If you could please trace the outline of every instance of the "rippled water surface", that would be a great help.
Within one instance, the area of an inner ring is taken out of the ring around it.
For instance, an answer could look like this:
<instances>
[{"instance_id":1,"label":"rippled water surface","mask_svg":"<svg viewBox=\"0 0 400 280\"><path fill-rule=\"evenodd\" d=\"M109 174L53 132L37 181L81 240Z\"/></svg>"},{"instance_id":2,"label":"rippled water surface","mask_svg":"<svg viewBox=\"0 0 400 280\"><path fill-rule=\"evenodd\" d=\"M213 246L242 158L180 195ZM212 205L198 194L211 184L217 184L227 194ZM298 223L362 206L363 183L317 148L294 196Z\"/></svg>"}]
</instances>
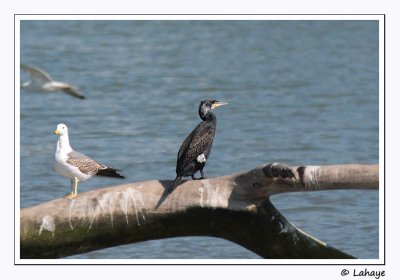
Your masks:
<instances>
[{"instance_id":1,"label":"rippled water surface","mask_svg":"<svg viewBox=\"0 0 400 280\"><path fill-rule=\"evenodd\" d=\"M79 100L63 94L38 94L21 91L20 114L21 158L21 207L27 207L63 196L69 189L69 181L56 173L52 167L57 138L52 133L58 123L65 122L69 127L72 147L104 163L122 170L128 181L155 179L174 179L176 154L183 140L199 121L197 110L200 100L212 97L230 104L217 110L218 125L212 153L205 169L206 176L213 177L250 169L266 162L281 162L293 165L305 164L314 165L346 163L378 163L378 22L370 21L21 21L21 62L45 69L55 79L69 82L79 87L88 100ZM359 258L378 258L378 192L355 190L287 194L272 197L273 202L291 222L300 228L333 246ZM255 254L237 245L221 239L201 237L186 237L144 242L101 250L70 258L257 258ZM94 178L80 184L80 192L118 183L112 179ZM28 79L27 74L21 73L22 80Z\"/></svg>"}]
</instances>

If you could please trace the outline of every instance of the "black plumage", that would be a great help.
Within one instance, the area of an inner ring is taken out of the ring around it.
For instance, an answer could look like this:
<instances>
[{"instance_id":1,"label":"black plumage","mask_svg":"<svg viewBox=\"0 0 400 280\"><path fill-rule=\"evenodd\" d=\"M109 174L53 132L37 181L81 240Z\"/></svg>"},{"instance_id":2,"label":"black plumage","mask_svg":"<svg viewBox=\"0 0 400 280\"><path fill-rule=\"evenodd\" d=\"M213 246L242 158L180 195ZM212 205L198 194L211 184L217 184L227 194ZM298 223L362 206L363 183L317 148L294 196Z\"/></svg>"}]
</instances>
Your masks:
<instances>
[{"instance_id":1,"label":"black plumage","mask_svg":"<svg viewBox=\"0 0 400 280\"><path fill-rule=\"evenodd\" d=\"M199 115L202 120L192 132L186 137L179 150L177 158L176 173L177 174L174 182L169 191L170 193L180 182L182 177L190 176L194 179L203 179L205 178L203 170L211 151L212 146L215 133L217 120L215 115L211 110L227 103L214 100L205 100L200 103L199 110ZM199 170L201 174L201 178L195 178L194 175Z\"/></svg>"},{"instance_id":2,"label":"black plumage","mask_svg":"<svg viewBox=\"0 0 400 280\"><path fill-rule=\"evenodd\" d=\"M118 178L125 179L125 177L119 174L117 171L121 171L119 170L108 167L107 167L103 169L99 169L97 173L95 174L99 176L112 177Z\"/></svg>"}]
</instances>

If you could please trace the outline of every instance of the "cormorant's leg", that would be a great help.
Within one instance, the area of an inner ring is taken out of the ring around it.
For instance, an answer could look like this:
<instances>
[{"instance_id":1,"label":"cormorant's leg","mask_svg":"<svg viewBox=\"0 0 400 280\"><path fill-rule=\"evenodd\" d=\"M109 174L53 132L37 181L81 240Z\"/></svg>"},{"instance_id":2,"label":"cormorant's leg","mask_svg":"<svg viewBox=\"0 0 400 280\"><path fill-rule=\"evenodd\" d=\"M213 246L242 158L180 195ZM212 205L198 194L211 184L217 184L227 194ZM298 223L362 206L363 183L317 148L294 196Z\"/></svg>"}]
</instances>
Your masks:
<instances>
[{"instance_id":1,"label":"cormorant's leg","mask_svg":"<svg viewBox=\"0 0 400 280\"><path fill-rule=\"evenodd\" d=\"M201 179L206 179L206 178L203 172L203 169L200 170L201 176L200 180Z\"/></svg>"},{"instance_id":2,"label":"cormorant's leg","mask_svg":"<svg viewBox=\"0 0 400 280\"><path fill-rule=\"evenodd\" d=\"M200 180L202 178L197 178L193 175L195 174L192 174L191 177L193 180Z\"/></svg>"}]
</instances>

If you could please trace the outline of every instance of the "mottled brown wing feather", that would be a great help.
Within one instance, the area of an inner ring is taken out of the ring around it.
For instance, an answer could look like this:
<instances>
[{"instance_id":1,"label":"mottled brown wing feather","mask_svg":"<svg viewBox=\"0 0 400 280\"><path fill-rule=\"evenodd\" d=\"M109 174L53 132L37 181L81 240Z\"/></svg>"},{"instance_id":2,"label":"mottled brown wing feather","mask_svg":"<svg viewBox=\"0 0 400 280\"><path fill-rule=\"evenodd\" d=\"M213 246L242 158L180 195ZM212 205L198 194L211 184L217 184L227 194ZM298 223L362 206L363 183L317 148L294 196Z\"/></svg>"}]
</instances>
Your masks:
<instances>
[{"instance_id":1,"label":"mottled brown wing feather","mask_svg":"<svg viewBox=\"0 0 400 280\"><path fill-rule=\"evenodd\" d=\"M86 156L77 152L74 151L68 154L69 157L66 162L78 168L82 173L87 174L93 174L97 173L99 169L102 169L107 168L106 166L101 164Z\"/></svg>"}]
</instances>

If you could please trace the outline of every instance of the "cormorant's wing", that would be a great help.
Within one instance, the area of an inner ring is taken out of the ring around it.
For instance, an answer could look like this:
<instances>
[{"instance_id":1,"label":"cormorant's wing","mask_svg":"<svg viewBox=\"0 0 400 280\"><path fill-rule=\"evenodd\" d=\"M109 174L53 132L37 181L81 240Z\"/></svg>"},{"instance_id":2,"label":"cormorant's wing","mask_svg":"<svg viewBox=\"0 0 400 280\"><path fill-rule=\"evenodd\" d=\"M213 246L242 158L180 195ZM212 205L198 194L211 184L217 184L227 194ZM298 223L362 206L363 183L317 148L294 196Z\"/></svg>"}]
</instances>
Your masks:
<instances>
[{"instance_id":1,"label":"cormorant's wing","mask_svg":"<svg viewBox=\"0 0 400 280\"><path fill-rule=\"evenodd\" d=\"M185 140L182 145L178 153L177 166L184 166L185 164L194 160L200 155L205 152L210 145L212 145L214 134L214 128L210 126L205 126L204 123L200 123L191 133Z\"/></svg>"},{"instance_id":2,"label":"cormorant's wing","mask_svg":"<svg viewBox=\"0 0 400 280\"><path fill-rule=\"evenodd\" d=\"M20 67L22 70L28 72L33 80L34 80L41 83L52 81L52 80L49 74L38 68L29 66L27 65L21 64Z\"/></svg>"},{"instance_id":3,"label":"cormorant's wing","mask_svg":"<svg viewBox=\"0 0 400 280\"><path fill-rule=\"evenodd\" d=\"M196 133L196 129L194 129L185 139L180 148L178 152L177 158L178 162L179 160L182 156L182 155L187 149Z\"/></svg>"},{"instance_id":4,"label":"cormorant's wing","mask_svg":"<svg viewBox=\"0 0 400 280\"><path fill-rule=\"evenodd\" d=\"M82 99L85 99L86 97L82 95L74 88L70 86L63 88L62 91L63 92L71 96Z\"/></svg>"}]
</instances>

